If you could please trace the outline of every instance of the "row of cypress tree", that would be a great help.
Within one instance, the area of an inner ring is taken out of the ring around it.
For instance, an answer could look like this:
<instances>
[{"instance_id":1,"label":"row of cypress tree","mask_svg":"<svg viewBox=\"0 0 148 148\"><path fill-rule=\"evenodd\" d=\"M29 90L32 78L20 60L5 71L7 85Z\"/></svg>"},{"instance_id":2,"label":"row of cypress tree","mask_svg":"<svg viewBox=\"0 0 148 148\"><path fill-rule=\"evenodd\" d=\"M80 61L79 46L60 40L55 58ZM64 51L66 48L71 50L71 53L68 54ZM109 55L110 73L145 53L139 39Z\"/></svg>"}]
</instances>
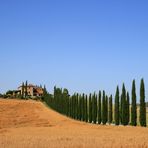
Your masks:
<instances>
[{"instance_id":1,"label":"row of cypress tree","mask_svg":"<svg viewBox=\"0 0 148 148\"><path fill-rule=\"evenodd\" d=\"M130 100L128 91L126 94L126 90L124 85L123 83L122 89L122 93L120 98L119 91L119 87L117 86L115 98L115 114L114 112L115 118L115 124L118 125L120 124L125 125L131 124L133 126L137 126L137 103L136 88L135 81L134 79L132 85L131 102L131 106L129 100ZM139 116L139 121L140 125L145 127L146 125L146 111L145 94L145 90L144 81L145 80L141 79L140 90L140 104L139 109L140 107Z\"/></svg>"},{"instance_id":2,"label":"row of cypress tree","mask_svg":"<svg viewBox=\"0 0 148 148\"><path fill-rule=\"evenodd\" d=\"M100 90L98 94L94 93L88 95L75 93L74 95L70 96L68 90L66 89L63 90L59 88L54 87L54 94L52 95L46 94L46 96L44 99L49 106L53 109L60 113L77 120L83 121L95 124L101 124L105 125L106 123L110 124L114 123L116 125L127 125L131 124L133 126L137 126L137 104L136 89L135 80L133 80L131 98L131 105L130 102L129 92L127 92L124 84L123 83L122 89L121 96L119 92L119 87L117 86L114 102L114 106L113 103L113 99L112 95L108 97L105 92L105 91L101 92ZM144 81L142 78L140 88L140 104L139 109L140 107L139 116L139 121L141 126L146 126L146 113L145 92Z\"/></svg>"}]
</instances>

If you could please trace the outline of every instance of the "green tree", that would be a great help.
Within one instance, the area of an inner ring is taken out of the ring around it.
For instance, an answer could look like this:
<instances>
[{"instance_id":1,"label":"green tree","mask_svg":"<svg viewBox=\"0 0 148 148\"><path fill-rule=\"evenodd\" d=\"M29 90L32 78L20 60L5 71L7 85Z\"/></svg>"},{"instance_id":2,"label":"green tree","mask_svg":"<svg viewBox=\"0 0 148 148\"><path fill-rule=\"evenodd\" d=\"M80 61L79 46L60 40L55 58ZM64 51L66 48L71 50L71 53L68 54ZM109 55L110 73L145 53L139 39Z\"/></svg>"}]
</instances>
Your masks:
<instances>
[{"instance_id":1,"label":"green tree","mask_svg":"<svg viewBox=\"0 0 148 148\"><path fill-rule=\"evenodd\" d=\"M98 124L101 124L101 91L99 91L98 106Z\"/></svg>"},{"instance_id":2,"label":"green tree","mask_svg":"<svg viewBox=\"0 0 148 148\"><path fill-rule=\"evenodd\" d=\"M72 117L72 97L70 97L69 100L69 117Z\"/></svg>"},{"instance_id":3,"label":"green tree","mask_svg":"<svg viewBox=\"0 0 148 148\"><path fill-rule=\"evenodd\" d=\"M26 80L25 89L25 99L28 95L28 88L27 90L28 86L28 82Z\"/></svg>"},{"instance_id":4,"label":"green tree","mask_svg":"<svg viewBox=\"0 0 148 148\"><path fill-rule=\"evenodd\" d=\"M79 93L78 96L79 94L78 99L78 119L81 120L81 95Z\"/></svg>"},{"instance_id":5,"label":"green tree","mask_svg":"<svg viewBox=\"0 0 148 148\"><path fill-rule=\"evenodd\" d=\"M78 114L77 117L78 115L77 119L80 120L80 97L79 96L81 95L77 94L78 103L78 107L77 111L78 109L77 114Z\"/></svg>"},{"instance_id":6,"label":"green tree","mask_svg":"<svg viewBox=\"0 0 148 148\"><path fill-rule=\"evenodd\" d=\"M119 118L120 120L119 113L119 87L117 86L115 98L115 108L114 112L115 118L115 125L119 125Z\"/></svg>"},{"instance_id":7,"label":"green tree","mask_svg":"<svg viewBox=\"0 0 148 148\"><path fill-rule=\"evenodd\" d=\"M79 96L77 92L76 99L76 117L77 121L79 118L79 114L78 103L78 96Z\"/></svg>"},{"instance_id":8,"label":"green tree","mask_svg":"<svg viewBox=\"0 0 148 148\"><path fill-rule=\"evenodd\" d=\"M82 99L82 121L85 121L85 94L83 92Z\"/></svg>"},{"instance_id":9,"label":"green tree","mask_svg":"<svg viewBox=\"0 0 148 148\"><path fill-rule=\"evenodd\" d=\"M106 96L105 109L105 120L107 124L108 121L108 96Z\"/></svg>"},{"instance_id":10,"label":"green tree","mask_svg":"<svg viewBox=\"0 0 148 148\"><path fill-rule=\"evenodd\" d=\"M43 100L41 101L45 101L45 99L48 94L45 84L43 90L43 95L41 99Z\"/></svg>"},{"instance_id":11,"label":"green tree","mask_svg":"<svg viewBox=\"0 0 148 148\"><path fill-rule=\"evenodd\" d=\"M73 118L76 119L76 94L74 94L73 99Z\"/></svg>"},{"instance_id":12,"label":"green tree","mask_svg":"<svg viewBox=\"0 0 148 148\"><path fill-rule=\"evenodd\" d=\"M112 110L112 94L109 98L109 121L108 119L109 123L110 125L112 122L112 113L113 115Z\"/></svg>"},{"instance_id":13,"label":"green tree","mask_svg":"<svg viewBox=\"0 0 148 148\"><path fill-rule=\"evenodd\" d=\"M106 100L105 91L103 91L102 104L102 122L104 126L106 123Z\"/></svg>"},{"instance_id":14,"label":"green tree","mask_svg":"<svg viewBox=\"0 0 148 148\"><path fill-rule=\"evenodd\" d=\"M92 95L90 93L89 98L89 122L92 123Z\"/></svg>"},{"instance_id":15,"label":"green tree","mask_svg":"<svg viewBox=\"0 0 148 148\"><path fill-rule=\"evenodd\" d=\"M92 100L93 106L93 123L96 124L97 118L97 97L95 93L94 92L93 98L93 102Z\"/></svg>"},{"instance_id":16,"label":"green tree","mask_svg":"<svg viewBox=\"0 0 148 148\"><path fill-rule=\"evenodd\" d=\"M145 90L144 79L141 79L140 92L140 125L144 127L146 127L146 109L145 96Z\"/></svg>"},{"instance_id":17,"label":"green tree","mask_svg":"<svg viewBox=\"0 0 148 148\"><path fill-rule=\"evenodd\" d=\"M135 80L133 80L132 85L132 99L131 112L131 124L132 126L136 126L137 124L137 109L136 96L136 89Z\"/></svg>"},{"instance_id":18,"label":"green tree","mask_svg":"<svg viewBox=\"0 0 148 148\"><path fill-rule=\"evenodd\" d=\"M21 94L22 96L22 100L24 97L24 81L22 84L22 90Z\"/></svg>"},{"instance_id":19,"label":"green tree","mask_svg":"<svg viewBox=\"0 0 148 148\"><path fill-rule=\"evenodd\" d=\"M128 125L130 121L130 100L129 93L127 91L127 95L126 106L127 110L126 115L126 124Z\"/></svg>"},{"instance_id":20,"label":"green tree","mask_svg":"<svg viewBox=\"0 0 148 148\"><path fill-rule=\"evenodd\" d=\"M79 110L80 108L79 117L80 122L82 119L82 96L80 94L79 99Z\"/></svg>"},{"instance_id":21,"label":"green tree","mask_svg":"<svg viewBox=\"0 0 148 148\"><path fill-rule=\"evenodd\" d=\"M127 125L127 123L126 118L127 120L126 115L127 110L126 101L126 91L125 86L123 83L122 89L121 102L121 124L126 125Z\"/></svg>"},{"instance_id":22,"label":"green tree","mask_svg":"<svg viewBox=\"0 0 148 148\"><path fill-rule=\"evenodd\" d=\"M85 97L85 122L88 122L88 105L87 94Z\"/></svg>"}]
</instances>

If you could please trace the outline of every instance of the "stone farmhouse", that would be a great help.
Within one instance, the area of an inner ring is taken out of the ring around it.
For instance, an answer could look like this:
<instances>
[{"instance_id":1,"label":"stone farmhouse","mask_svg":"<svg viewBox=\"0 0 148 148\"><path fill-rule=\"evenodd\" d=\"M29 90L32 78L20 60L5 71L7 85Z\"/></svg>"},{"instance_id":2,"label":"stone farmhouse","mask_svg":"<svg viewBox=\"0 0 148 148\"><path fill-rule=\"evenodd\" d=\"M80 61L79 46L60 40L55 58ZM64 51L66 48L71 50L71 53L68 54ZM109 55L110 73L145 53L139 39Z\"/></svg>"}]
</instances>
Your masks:
<instances>
[{"instance_id":1,"label":"stone farmhouse","mask_svg":"<svg viewBox=\"0 0 148 148\"><path fill-rule=\"evenodd\" d=\"M32 85L34 84L30 84L28 85L27 86L27 95L31 97L41 97L43 94L43 88L42 88L38 86ZM20 93L21 95L23 91L22 89L24 88L21 86L20 87L19 85L18 90Z\"/></svg>"}]
</instances>

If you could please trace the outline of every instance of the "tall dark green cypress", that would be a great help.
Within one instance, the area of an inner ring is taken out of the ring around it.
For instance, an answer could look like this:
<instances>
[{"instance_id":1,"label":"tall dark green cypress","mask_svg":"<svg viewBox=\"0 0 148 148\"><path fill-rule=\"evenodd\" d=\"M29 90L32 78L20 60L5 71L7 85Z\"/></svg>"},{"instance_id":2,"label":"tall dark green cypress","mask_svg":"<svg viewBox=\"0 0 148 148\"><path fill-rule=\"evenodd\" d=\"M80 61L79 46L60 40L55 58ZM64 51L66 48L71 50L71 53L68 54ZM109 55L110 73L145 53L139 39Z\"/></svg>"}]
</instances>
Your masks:
<instances>
[{"instance_id":1,"label":"tall dark green cypress","mask_svg":"<svg viewBox=\"0 0 148 148\"><path fill-rule=\"evenodd\" d=\"M120 101L120 105L119 110L120 108L119 112L120 114L119 113L120 119L120 123L123 124L122 117L122 112L123 100L122 95L121 93Z\"/></svg>"},{"instance_id":2,"label":"tall dark green cypress","mask_svg":"<svg viewBox=\"0 0 148 148\"><path fill-rule=\"evenodd\" d=\"M88 105L87 94L85 97L85 122L88 122Z\"/></svg>"},{"instance_id":3,"label":"tall dark green cypress","mask_svg":"<svg viewBox=\"0 0 148 148\"><path fill-rule=\"evenodd\" d=\"M79 112L80 110L79 115L79 119L81 122L82 118L82 98L80 94L79 99Z\"/></svg>"},{"instance_id":4,"label":"tall dark green cypress","mask_svg":"<svg viewBox=\"0 0 148 148\"><path fill-rule=\"evenodd\" d=\"M132 126L136 126L137 124L137 109L136 96L136 89L135 80L133 80L132 85L132 98L131 111L131 124Z\"/></svg>"},{"instance_id":5,"label":"tall dark green cypress","mask_svg":"<svg viewBox=\"0 0 148 148\"><path fill-rule=\"evenodd\" d=\"M90 93L89 98L89 122L92 123L92 95Z\"/></svg>"},{"instance_id":6,"label":"tall dark green cypress","mask_svg":"<svg viewBox=\"0 0 148 148\"><path fill-rule=\"evenodd\" d=\"M74 102L74 96L71 96L71 118L75 117L74 116L74 110L73 106Z\"/></svg>"},{"instance_id":7,"label":"tall dark green cypress","mask_svg":"<svg viewBox=\"0 0 148 148\"><path fill-rule=\"evenodd\" d=\"M74 101L73 105L74 111L74 119L76 119L76 94L74 94Z\"/></svg>"},{"instance_id":8,"label":"tall dark green cypress","mask_svg":"<svg viewBox=\"0 0 148 148\"><path fill-rule=\"evenodd\" d=\"M83 93L82 98L82 121L85 121L85 103L84 98L85 100L85 95Z\"/></svg>"},{"instance_id":9,"label":"tall dark green cypress","mask_svg":"<svg viewBox=\"0 0 148 148\"><path fill-rule=\"evenodd\" d=\"M73 95L72 98L72 118L75 119L75 95Z\"/></svg>"},{"instance_id":10,"label":"tall dark green cypress","mask_svg":"<svg viewBox=\"0 0 148 148\"><path fill-rule=\"evenodd\" d=\"M70 96L67 96L67 115L69 118L70 114Z\"/></svg>"},{"instance_id":11,"label":"tall dark green cypress","mask_svg":"<svg viewBox=\"0 0 148 148\"><path fill-rule=\"evenodd\" d=\"M86 119L86 105L85 98L85 94L82 95L84 95L83 98L84 98L83 101L83 121L87 120Z\"/></svg>"},{"instance_id":12,"label":"tall dark green cypress","mask_svg":"<svg viewBox=\"0 0 148 148\"><path fill-rule=\"evenodd\" d=\"M115 125L119 125L119 121L120 117L119 116L119 87L117 86L115 98L115 108L114 112L115 120Z\"/></svg>"},{"instance_id":13,"label":"tall dark green cypress","mask_svg":"<svg viewBox=\"0 0 148 148\"><path fill-rule=\"evenodd\" d=\"M93 105L94 111L93 115L94 114L93 118L94 124L96 124L97 118L97 97L95 93L94 94L94 104Z\"/></svg>"},{"instance_id":14,"label":"tall dark green cypress","mask_svg":"<svg viewBox=\"0 0 148 148\"><path fill-rule=\"evenodd\" d=\"M43 92L42 101L44 101L44 100L48 94L47 90L45 85L44 84Z\"/></svg>"},{"instance_id":15,"label":"tall dark green cypress","mask_svg":"<svg viewBox=\"0 0 148 148\"><path fill-rule=\"evenodd\" d=\"M69 97L69 117L71 117L71 97Z\"/></svg>"},{"instance_id":16,"label":"tall dark green cypress","mask_svg":"<svg viewBox=\"0 0 148 148\"><path fill-rule=\"evenodd\" d=\"M104 126L106 123L106 100L105 91L103 91L102 104L102 122Z\"/></svg>"},{"instance_id":17,"label":"tall dark green cypress","mask_svg":"<svg viewBox=\"0 0 148 148\"><path fill-rule=\"evenodd\" d=\"M80 95L78 93L78 120L80 120Z\"/></svg>"},{"instance_id":18,"label":"tall dark green cypress","mask_svg":"<svg viewBox=\"0 0 148 148\"><path fill-rule=\"evenodd\" d=\"M125 86L123 83L122 90L121 103L121 107L122 105L121 110L121 124L126 125L127 125L126 118L126 112L127 110L126 106L127 108L126 103L126 91Z\"/></svg>"},{"instance_id":19,"label":"tall dark green cypress","mask_svg":"<svg viewBox=\"0 0 148 148\"><path fill-rule=\"evenodd\" d=\"M28 86L28 82L26 80L25 89L25 99L28 95L28 91L27 90Z\"/></svg>"},{"instance_id":20,"label":"tall dark green cypress","mask_svg":"<svg viewBox=\"0 0 148 148\"><path fill-rule=\"evenodd\" d=\"M130 100L129 93L127 91L127 95L126 106L127 111L126 114L126 124L128 125L130 121Z\"/></svg>"},{"instance_id":21,"label":"tall dark green cypress","mask_svg":"<svg viewBox=\"0 0 148 148\"><path fill-rule=\"evenodd\" d=\"M92 120L94 124L95 122L95 94L93 94L92 99Z\"/></svg>"},{"instance_id":22,"label":"tall dark green cypress","mask_svg":"<svg viewBox=\"0 0 148 148\"><path fill-rule=\"evenodd\" d=\"M74 118L74 96L72 96L72 118Z\"/></svg>"},{"instance_id":23,"label":"tall dark green cypress","mask_svg":"<svg viewBox=\"0 0 148 148\"><path fill-rule=\"evenodd\" d=\"M78 113L79 115L78 110L78 94L77 92L76 99L76 117L77 121L79 118Z\"/></svg>"},{"instance_id":24,"label":"tall dark green cypress","mask_svg":"<svg viewBox=\"0 0 148 148\"><path fill-rule=\"evenodd\" d=\"M67 101L66 105L67 105L66 109L67 107L67 111L66 115L69 116L69 111L70 113L69 108L70 110L69 105L69 94L66 98Z\"/></svg>"},{"instance_id":25,"label":"tall dark green cypress","mask_svg":"<svg viewBox=\"0 0 148 148\"><path fill-rule=\"evenodd\" d=\"M101 91L99 91L98 104L98 124L101 124Z\"/></svg>"},{"instance_id":26,"label":"tall dark green cypress","mask_svg":"<svg viewBox=\"0 0 148 148\"><path fill-rule=\"evenodd\" d=\"M146 127L146 109L145 96L145 90L144 79L141 79L140 92L140 125L144 127Z\"/></svg>"},{"instance_id":27,"label":"tall dark green cypress","mask_svg":"<svg viewBox=\"0 0 148 148\"><path fill-rule=\"evenodd\" d=\"M108 96L106 96L105 109L105 120L107 124L108 121Z\"/></svg>"},{"instance_id":28,"label":"tall dark green cypress","mask_svg":"<svg viewBox=\"0 0 148 148\"><path fill-rule=\"evenodd\" d=\"M112 122L112 113L113 115L112 110L112 94L109 98L109 114L108 119L109 117L108 121L110 125Z\"/></svg>"},{"instance_id":29,"label":"tall dark green cypress","mask_svg":"<svg viewBox=\"0 0 148 148\"><path fill-rule=\"evenodd\" d=\"M73 118L73 96L71 96L71 118Z\"/></svg>"},{"instance_id":30,"label":"tall dark green cypress","mask_svg":"<svg viewBox=\"0 0 148 148\"><path fill-rule=\"evenodd\" d=\"M24 85L24 81L22 84L22 88L21 92L22 94L21 95L23 100L24 96L24 88L25 90Z\"/></svg>"},{"instance_id":31,"label":"tall dark green cypress","mask_svg":"<svg viewBox=\"0 0 148 148\"><path fill-rule=\"evenodd\" d=\"M73 115L73 110L72 101L72 97L70 97L70 115L71 119Z\"/></svg>"}]
</instances>

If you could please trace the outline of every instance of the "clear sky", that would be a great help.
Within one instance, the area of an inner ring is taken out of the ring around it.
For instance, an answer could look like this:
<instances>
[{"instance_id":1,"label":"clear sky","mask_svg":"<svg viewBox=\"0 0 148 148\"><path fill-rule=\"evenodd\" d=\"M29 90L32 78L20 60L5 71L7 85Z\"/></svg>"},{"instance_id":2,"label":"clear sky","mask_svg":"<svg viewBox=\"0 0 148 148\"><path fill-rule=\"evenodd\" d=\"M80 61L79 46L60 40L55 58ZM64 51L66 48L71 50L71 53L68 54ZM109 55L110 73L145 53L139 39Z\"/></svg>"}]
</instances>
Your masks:
<instances>
[{"instance_id":1,"label":"clear sky","mask_svg":"<svg viewBox=\"0 0 148 148\"><path fill-rule=\"evenodd\" d=\"M119 84L121 89L122 82L125 82L126 88L130 91L132 81L135 77L137 85L137 93L139 93L139 84L142 77L144 78L147 92L148 84L148 4L148 0L12 0L0 0L0 72L0 92L4 92L9 89L16 89L23 81L27 80L32 83L39 84L45 84L50 92L52 91L54 85L68 88L71 93L75 92L84 92L86 93L105 89L108 94L112 93L114 94L117 84Z\"/></svg>"}]
</instances>

